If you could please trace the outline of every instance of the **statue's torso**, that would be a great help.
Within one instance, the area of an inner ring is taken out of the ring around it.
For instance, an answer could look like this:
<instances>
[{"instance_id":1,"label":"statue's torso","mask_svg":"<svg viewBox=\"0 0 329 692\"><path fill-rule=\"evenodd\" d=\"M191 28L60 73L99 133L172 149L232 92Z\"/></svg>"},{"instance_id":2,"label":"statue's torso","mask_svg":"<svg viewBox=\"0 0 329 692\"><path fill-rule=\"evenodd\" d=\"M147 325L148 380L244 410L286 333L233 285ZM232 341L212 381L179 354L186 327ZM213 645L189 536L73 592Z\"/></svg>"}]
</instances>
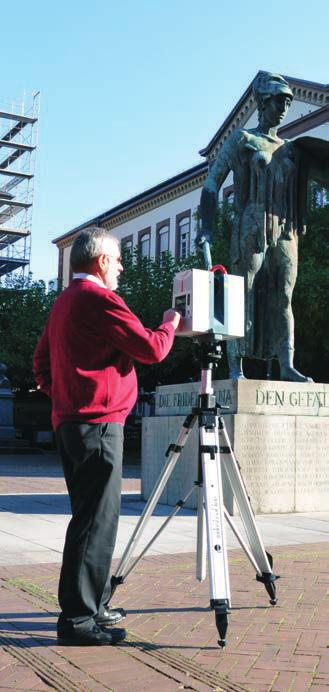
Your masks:
<instances>
[{"instance_id":1,"label":"statue's torso","mask_svg":"<svg viewBox=\"0 0 329 692\"><path fill-rule=\"evenodd\" d=\"M231 164L234 175L235 201L236 214L235 225L241 241L243 235L253 233L257 235L259 252L265 251L267 246L275 245L280 237L286 239L292 239L297 232L296 185L297 167L293 144L289 141L273 138L253 130L242 130L235 132L231 150Z\"/></svg>"}]
</instances>

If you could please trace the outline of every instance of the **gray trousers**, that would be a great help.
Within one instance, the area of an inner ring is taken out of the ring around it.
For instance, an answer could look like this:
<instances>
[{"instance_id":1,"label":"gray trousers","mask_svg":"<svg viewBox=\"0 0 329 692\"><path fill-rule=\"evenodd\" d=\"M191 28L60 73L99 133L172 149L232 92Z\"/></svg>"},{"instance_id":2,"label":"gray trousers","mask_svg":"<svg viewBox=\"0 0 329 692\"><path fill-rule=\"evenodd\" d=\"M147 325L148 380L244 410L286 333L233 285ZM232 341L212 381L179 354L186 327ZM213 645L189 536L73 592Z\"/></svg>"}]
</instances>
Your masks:
<instances>
[{"instance_id":1,"label":"gray trousers","mask_svg":"<svg viewBox=\"0 0 329 692\"><path fill-rule=\"evenodd\" d=\"M59 602L62 612L59 618L58 627L61 632L93 628L95 615L102 614L111 594L110 579L110 569L116 538L120 510L123 442L123 426L115 423L89 424L63 423L56 432L58 446L71 503L72 517L67 528L59 586Z\"/></svg>"}]
</instances>

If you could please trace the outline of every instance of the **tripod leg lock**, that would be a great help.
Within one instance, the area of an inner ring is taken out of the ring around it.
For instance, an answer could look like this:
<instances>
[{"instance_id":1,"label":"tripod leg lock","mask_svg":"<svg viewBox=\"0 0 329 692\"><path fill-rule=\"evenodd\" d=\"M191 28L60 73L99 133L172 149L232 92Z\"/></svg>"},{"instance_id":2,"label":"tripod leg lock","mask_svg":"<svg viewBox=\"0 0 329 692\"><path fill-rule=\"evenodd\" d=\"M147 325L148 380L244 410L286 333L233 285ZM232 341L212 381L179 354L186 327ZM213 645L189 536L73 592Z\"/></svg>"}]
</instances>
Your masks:
<instances>
[{"instance_id":1,"label":"tripod leg lock","mask_svg":"<svg viewBox=\"0 0 329 692\"><path fill-rule=\"evenodd\" d=\"M180 453L182 450L184 448L180 445L178 445L173 443L169 445L165 455L167 458L171 452L176 453Z\"/></svg>"},{"instance_id":2,"label":"tripod leg lock","mask_svg":"<svg viewBox=\"0 0 329 692\"><path fill-rule=\"evenodd\" d=\"M275 581L281 576L270 573L263 572L261 575L256 574L256 580L264 584L266 590L270 597L270 604L275 606L277 602L276 593Z\"/></svg>"},{"instance_id":3,"label":"tripod leg lock","mask_svg":"<svg viewBox=\"0 0 329 692\"><path fill-rule=\"evenodd\" d=\"M216 611L219 612L225 611L226 612L229 608L229 603L228 599L211 599L210 601L210 605L211 609Z\"/></svg>"},{"instance_id":4,"label":"tripod leg lock","mask_svg":"<svg viewBox=\"0 0 329 692\"><path fill-rule=\"evenodd\" d=\"M201 445L200 448L200 452L203 453L210 454L211 459L215 459L215 455L218 453L218 449L217 445Z\"/></svg>"},{"instance_id":5,"label":"tripod leg lock","mask_svg":"<svg viewBox=\"0 0 329 692\"><path fill-rule=\"evenodd\" d=\"M219 638L218 643L221 648L224 648L226 644L226 633L228 625L228 619L229 601L226 599L211 599L210 604L211 608L215 611L215 616L216 626L219 634Z\"/></svg>"},{"instance_id":6,"label":"tripod leg lock","mask_svg":"<svg viewBox=\"0 0 329 692\"><path fill-rule=\"evenodd\" d=\"M183 427L189 429L195 418L195 416L196 414L192 412L192 413L187 415L186 419L184 420Z\"/></svg>"}]
</instances>

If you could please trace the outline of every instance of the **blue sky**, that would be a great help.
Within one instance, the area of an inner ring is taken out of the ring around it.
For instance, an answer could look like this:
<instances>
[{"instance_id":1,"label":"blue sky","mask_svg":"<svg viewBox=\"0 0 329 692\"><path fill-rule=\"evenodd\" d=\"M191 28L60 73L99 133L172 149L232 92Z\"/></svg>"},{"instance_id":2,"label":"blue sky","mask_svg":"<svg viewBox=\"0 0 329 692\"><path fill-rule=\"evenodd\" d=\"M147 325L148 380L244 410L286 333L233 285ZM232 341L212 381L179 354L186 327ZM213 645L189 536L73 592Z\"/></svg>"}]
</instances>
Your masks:
<instances>
[{"instance_id":1,"label":"blue sky","mask_svg":"<svg viewBox=\"0 0 329 692\"><path fill-rule=\"evenodd\" d=\"M57 250L50 241L91 217L200 161L198 150L206 145L258 70L264 69L319 82L328 82L328 50L329 2L320 0L315 4L280 0L275 5L232 2L183 0L93 1L59 0L55 3L17 0L2 33L2 71L0 100L19 99L25 92L41 91L41 102L32 234L32 270L35 279L55 277L57 273Z\"/></svg>"}]
</instances>

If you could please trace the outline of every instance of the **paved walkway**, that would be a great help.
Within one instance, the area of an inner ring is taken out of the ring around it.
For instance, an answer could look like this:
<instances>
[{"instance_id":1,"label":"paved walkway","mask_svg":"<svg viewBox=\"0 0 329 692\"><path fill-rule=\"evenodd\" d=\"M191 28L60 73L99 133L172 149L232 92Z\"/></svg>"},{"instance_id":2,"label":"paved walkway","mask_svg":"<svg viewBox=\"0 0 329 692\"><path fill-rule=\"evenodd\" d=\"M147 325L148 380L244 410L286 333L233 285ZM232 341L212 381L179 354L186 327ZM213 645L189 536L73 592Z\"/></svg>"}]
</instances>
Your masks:
<instances>
[{"instance_id":1,"label":"paved walkway","mask_svg":"<svg viewBox=\"0 0 329 692\"><path fill-rule=\"evenodd\" d=\"M125 624L129 634L127 642L115 647L59 647L55 637L57 606L56 595L61 545L68 516L68 505L56 458L47 455L24 464L24 456L19 460L0 459L0 560L0 689L83 691L113 690L117 692L138 692L142 690L241 690L279 692L329 689L329 535L329 514L291 515L257 518L266 545L272 545L275 569L281 576L278 586L279 604L271 608L264 587L255 581L253 569L240 549L230 549L230 569L232 604L226 650L218 648L214 614L209 609L209 580L199 584L195 578L195 514L187 509L163 535L162 543L154 547L154 554L148 554L115 594L114 603L126 608L128 615ZM138 467L129 467L124 484L122 527L119 555L140 511ZM160 506L157 517L150 522L154 528L168 513L168 508Z\"/></svg>"}]
</instances>

